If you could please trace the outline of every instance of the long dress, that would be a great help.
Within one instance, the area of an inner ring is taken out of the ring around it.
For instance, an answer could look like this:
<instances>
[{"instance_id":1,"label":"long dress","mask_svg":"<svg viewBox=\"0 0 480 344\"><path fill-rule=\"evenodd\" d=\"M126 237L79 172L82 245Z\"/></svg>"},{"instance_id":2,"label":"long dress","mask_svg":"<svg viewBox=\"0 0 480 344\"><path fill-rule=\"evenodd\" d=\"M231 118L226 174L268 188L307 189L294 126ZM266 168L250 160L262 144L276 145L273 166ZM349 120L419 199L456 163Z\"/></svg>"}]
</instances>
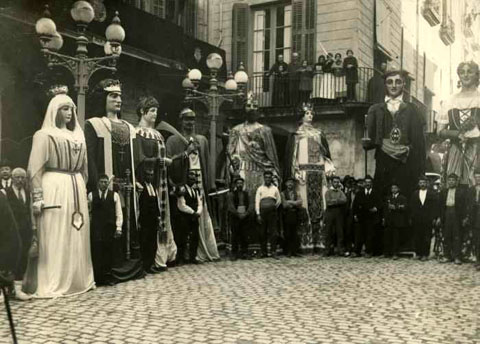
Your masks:
<instances>
[{"instance_id":1,"label":"long dress","mask_svg":"<svg viewBox=\"0 0 480 344\"><path fill-rule=\"evenodd\" d=\"M135 161L137 176L137 180L142 181L142 175L146 168L154 169L155 176L154 179L154 184L157 190L157 194L160 216L160 228L166 230L166 236L162 237L159 230L159 235L157 235L157 249L155 257L155 265L158 267L166 267L168 262L174 261L176 256L177 248L175 243L170 220L170 209L168 188L167 171L166 164L162 167L152 159L161 158L166 159L166 152L165 141L162 135L156 130L151 128L137 127L137 140L136 138L137 147L135 157Z\"/></svg>"},{"instance_id":2,"label":"long dress","mask_svg":"<svg viewBox=\"0 0 480 344\"><path fill-rule=\"evenodd\" d=\"M122 200L123 222L122 236L114 244L114 260L111 274L115 282L122 282L143 277L144 273L142 263L139 257L139 241L137 229L137 219L138 221L136 186L134 181L135 169L133 155L133 141L136 136L136 129L125 121L112 121L105 117L94 117L85 122L85 132L88 154L89 181L88 186L89 192L97 188L98 175L105 173L109 177L115 177L109 188L114 191L118 192ZM129 198L130 208L126 208L127 200L121 189L121 183L130 183L133 187ZM127 229L130 225L130 244L127 249ZM131 172L127 179L127 170ZM130 213L129 219L126 217Z\"/></svg>"},{"instance_id":3,"label":"long dress","mask_svg":"<svg viewBox=\"0 0 480 344\"><path fill-rule=\"evenodd\" d=\"M324 62L320 62L314 65L314 74L312 82L313 85L312 90L312 98L324 98L323 91L323 85L324 73L323 68Z\"/></svg>"},{"instance_id":4,"label":"long dress","mask_svg":"<svg viewBox=\"0 0 480 344\"><path fill-rule=\"evenodd\" d=\"M171 172L177 174L187 174L182 169L190 171L194 171L197 177L197 186L201 193L203 202L203 210L199 220L199 245L197 251L197 255L196 259L201 262L220 260L213 225L209 211L209 203L206 197L205 189L210 189L213 185L209 178L208 167L208 141L203 135L194 135L187 138L174 135L167 138L166 147L168 156L174 156L186 151L189 140L193 140L194 144L198 147L197 151L191 153L188 158L188 162L186 166L182 166L180 170L172 167Z\"/></svg>"},{"instance_id":5,"label":"long dress","mask_svg":"<svg viewBox=\"0 0 480 344\"><path fill-rule=\"evenodd\" d=\"M38 260L37 269L29 264L25 279L31 282L24 284L24 292L33 293L34 297L45 298L68 296L84 293L95 286L90 249L90 229L87 196L85 181L87 177L87 152L84 135L74 114L74 119L77 124L73 131L56 128L55 119L59 108L66 104L73 106L73 102L67 95L58 95L51 100L41 131L37 131L34 136L28 169L34 189L42 188L43 192L43 199L45 207L60 206L60 208L43 209L41 215L36 218L38 241ZM33 279L29 274L38 275Z\"/></svg>"},{"instance_id":6,"label":"long dress","mask_svg":"<svg viewBox=\"0 0 480 344\"><path fill-rule=\"evenodd\" d=\"M304 250L310 250L319 247L322 242L321 234L321 222L325 208L325 194L327 190L326 174L334 169L330 154L328 143L322 131L314 127L310 124L302 124L290 138L287 147L285 169L285 178L292 177L297 180L297 193L301 197L303 206L306 211L306 218L302 226L299 234L301 247Z\"/></svg>"},{"instance_id":7,"label":"long dress","mask_svg":"<svg viewBox=\"0 0 480 344\"><path fill-rule=\"evenodd\" d=\"M480 91L476 90L472 92L460 92L452 95L443 105L437 120L437 123L449 126L439 134L443 137L450 139L451 145L447 153L446 160L446 164L444 170L445 176L454 173L458 175L460 184L471 186L475 184L474 176L474 172L476 168L480 167L479 151L480 133L479 127L480 119ZM461 143L457 136L461 133L468 139L465 143Z\"/></svg>"}]
</instances>

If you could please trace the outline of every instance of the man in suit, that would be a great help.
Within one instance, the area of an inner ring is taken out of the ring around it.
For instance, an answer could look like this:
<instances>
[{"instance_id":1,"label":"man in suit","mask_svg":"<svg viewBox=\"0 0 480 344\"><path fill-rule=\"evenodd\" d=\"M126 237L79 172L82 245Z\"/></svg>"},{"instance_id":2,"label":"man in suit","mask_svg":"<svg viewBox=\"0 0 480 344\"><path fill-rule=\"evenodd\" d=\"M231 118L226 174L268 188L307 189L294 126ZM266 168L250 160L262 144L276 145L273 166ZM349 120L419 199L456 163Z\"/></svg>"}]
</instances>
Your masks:
<instances>
[{"instance_id":1,"label":"man in suit","mask_svg":"<svg viewBox=\"0 0 480 344\"><path fill-rule=\"evenodd\" d=\"M248 240L248 236L250 228L253 224L251 220L252 208L251 206L248 192L244 190L244 179L240 177L237 177L234 182L235 186L234 190L229 192L227 197L228 209L230 215L232 226L232 258L235 260L240 258L243 259L248 259L248 248L249 244Z\"/></svg>"},{"instance_id":2,"label":"man in suit","mask_svg":"<svg viewBox=\"0 0 480 344\"><path fill-rule=\"evenodd\" d=\"M385 79L386 96L384 102L372 105L368 110L367 119L368 138L362 140L362 144L365 150L375 149L375 157L376 163L374 181L374 188L383 199L388 195L390 182L395 180L404 194L409 197L414 190L419 176L424 173L425 165L425 140L424 133L425 121L423 115L414 104L403 101L403 93L407 76L405 71L390 71L385 74Z\"/></svg>"},{"instance_id":3,"label":"man in suit","mask_svg":"<svg viewBox=\"0 0 480 344\"><path fill-rule=\"evenodd\" d=\"M98 175L98 182L97 189L89 193L88 197L91 213L91 223L90 227L91 247L92 260L95 280L98 285L114 285L116 281L112 273L112 269L115 264L114 260L115 248L115 239L120 238L122 233L123 217L122 208L119 195L115 191L108 190L109 182L109 177L105 174Z\"/></svg>"},{"instance_id":4,"label":"man in suit","mask_svg":"<svg viewBox=\"0 0 480 344\"><path fill-rule=\"evenodd\" d=\"M288 178L285 182L286 189L281 192L283 215L284 238L286 242L286 251L288 256L300 256L298 251L300 247L299 232L301 223L301 219L302 205L302 200L296 190L296 180L293 178Z\"/></svg>"},{"instance_id":5,"label":"man in suit","mask_svg":"<svg viewBox=\"0 0 480 344\"><path fill-rule=\"evenodd\" d=\"M475 171L474 177L475 179L475 185L471 189L472 208L471 209L471 219L474 241L476 256L476 260L475 267L477 271L480 271L480 171Z\"/></svg>"},{"instance_id":6,"label":"man in suit","mask_svg":"<svg viewBox=\"0 0 480 344\"><path fill-rule=\"evenodd\" d=\"M440 204L442 228L444 255L442 262L450 262L453 260L457 265L461 265L462 233L463 229L467 224L469 220L469 204L468 189L458 187L458 176L452 172L447 179L447 189L442 191L440 195Z\"/></svg>"},{"instance_id":7,"label":"man in suit","mask_svg":"<svg viewBox=\"0 0 480 344\"><path fill-rule=\"evenodd\" d=\"M404 231L408 224L407 213L407 198L400 194L400 189L397 183L395 181L391 183L391 193L387 198L385 203L384 220L385 229L384 240L384 253L385 257L391 256L394 260L398 259L400 239L400 234Z\"/></svg>"},{"instance_id":8,"label":"man in suit","mask_svg":"<svg viewBox=\"0 0 480 344\"><path fill-rule=\"evenodd\" d=\"M199 239L199 219L203 210L203 202L199 191L195 186L197 179L196 171L190 170L187 176L187 182L184 186L180 188L177 200L177 205L179 212L178 224L174 231L175 241L177 244L178 251L177 258L177 263L182 264L184 260L186 247L188 243L189 262L195 264L197 263L196 256Z\"/></svg>"},{"instance_id":9,"label":"man in suit","mask_svg":"<svg viewBox=\"0 0 480 344\"><path fill-rule=\"evenodd\" d=\"M10 188L12 183L11 177L11 173L12 171L10 162L5 159L0 161L0 190Z\"/></svg>"},{"instance_id":10,"label":"man in suit","mask_svg":"<svg viewBox=\"0 0 480 344\"><path fill-rule=\"evenodd\" d=\"M437 193L427 187L428 179L423 175L419 177L418 188L412 195L409 202L410 220L413 231L415 246L415 252L418 258L422 261L428 260L432 235L432 227L440 221L439 217L438 200Z\"/></svg>"},{"instance_id":11,"label":"man in suit","mask_svg":"<svg viewBox=\"0 0 480 344\"><path fill-rule=\"evenodd\" d=\"M145 169L143 175L144 182L142 184L143 189L142 190L139 197L139 214L140 236L140 246L145 272L153 274L166 270L155 267L155 256L157 248L157 238L159 226L159 219L160 213L157 194L155 187L152 185L154 178L154 169Z\"/></svg>"},{"instance_id":12,"label":"man in suit","mask_svg":"<svg viewBox=\"0 0 480 344\"><path fill-rule=\"evenodd\" d=\"M380 208L381 199L378 194L373 188L373 179L371 176L367 175L364 180L364 188L362 189L356 194L353 206L354 222L360 223L355 234L355 248L352 257L358 257L361 253L363 245L365 245L365 257L370 258L373 253L374 244L377 228L380 222Z\"/></svg>"},{"instance_id":13,"label":"man in suit","mask_svg":"<svg viewBox=\"0 0 480 344\"><path fill-rule=\"evenodd\" d=\"M32 227L30 207L30 193L25 189L27 175L25 170L21 168L15 168L12 172L11 176L12 182L11 187L4 189L10 207L13 213L17 226L21 241L20 260L15 273L15 294L17 299L24 300L29 299L28 295L22 292L21 287L23 276L27 268L28 256L29 251L32 240Z\"/></svg>"}]
</instances>

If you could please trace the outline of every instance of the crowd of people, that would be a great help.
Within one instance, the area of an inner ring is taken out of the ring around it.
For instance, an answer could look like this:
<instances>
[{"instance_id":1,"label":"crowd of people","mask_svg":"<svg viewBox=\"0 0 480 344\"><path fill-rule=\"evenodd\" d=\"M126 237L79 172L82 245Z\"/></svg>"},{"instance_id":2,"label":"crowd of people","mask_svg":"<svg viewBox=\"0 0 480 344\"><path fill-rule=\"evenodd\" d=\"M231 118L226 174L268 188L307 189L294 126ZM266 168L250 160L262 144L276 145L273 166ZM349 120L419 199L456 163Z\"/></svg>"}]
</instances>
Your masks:
<instances>
[{"instance_id":1,"label":"crowd of people","mask_svg":"<svg viewBox=\"0 0 480 344\"><path fill-rule=\"evenodd\" d=\"M11 279L10 291L19 299L64 297L83 293L99 285L110 285L167 271L169 267L220 260L210 212L218 211L218 203L208 191L215 188L209 162L207 138L195 132L195 112L187 107L180 112L180 132L162 121L161 127L172 134L166 141L158 129L158 101L151 96L140 98L137 107L138 123L136 127L121 119L122 91L119 80L105 79L92 90L89 100L90 114L83 131L78 122L75 105L63 88L50 100L41 129L35 133L27 171L3 160L0 166L0 211L2 226L0 245L0 277L2 281ZM480 271L480 172L477 146L480 135L478 118L480 114L479 69L477 63L462 63L457 69L462 90L446 103L438 119L440 137L450 140L449 151L445 158L443 187L431 186L424 175L426 154L423 115L417 107L402 97L407 75L401 71L387 71L384 76L385 100L370 107L366 122L369 136L361 140L364 150L375 150L375 176L338 178L325 133L313 124L315 110L306 102L298 110L299 125L287 143L282 172L271 128L258 122L259 109L254 97L249 93L245 106L245 121L229 130L224 178L229 188L226 199L232 259L252 258L253 247L259 246L259 257L277 257L282 251L291 256L312 252L329 256L336 255L368 258L376 255L397 259L404 250L413 251L422 261L431 256L432 233L435 233L436 251L443 261L459 264L475 252L477 265ZM473 238L472 252L464 252L466 237Z\"/></svg>"},{"instance_id":2,"label":"crowd of people","mask_svg":"<svg viewBox=\"0 0 480 344\"><path fill-rule=\"evenodd\" d=\"M282 106L284 105L295 106L305 102L314 101L319 102L332 100L345 101L356 101L356 86L359 82L358 69L358 62L352 50L348 49L344 58L341 53L321 55L318 58L317 63L310 65L307 60L300 60L297 53L292 53L292 60L288 65L284 60L284 55L279 55L267 74L266 72L267 77L273 76L272 106Z\"/></svg>"}]
</instances>

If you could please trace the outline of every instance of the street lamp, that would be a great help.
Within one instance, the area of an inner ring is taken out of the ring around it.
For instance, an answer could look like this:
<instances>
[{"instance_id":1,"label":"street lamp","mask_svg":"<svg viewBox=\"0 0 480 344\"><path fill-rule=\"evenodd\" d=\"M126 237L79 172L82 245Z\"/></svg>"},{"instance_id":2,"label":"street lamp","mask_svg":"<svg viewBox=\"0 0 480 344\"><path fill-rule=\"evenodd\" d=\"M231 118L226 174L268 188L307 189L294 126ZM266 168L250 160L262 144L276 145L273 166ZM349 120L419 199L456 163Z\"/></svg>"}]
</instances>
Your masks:
<instances>
[{"instance_id":1,"label":"street lamp","mask_svg":"<svg viewBox=\"0 0 480 344\"><path fill-rule=\"evenodd\" d=\"M218 88L217 74L223 64L222 57L216 53L209 54L206 62L210 72L209 87L208 91L204 92L197 90L202 77L202 73L197 68L189 71L186 78L182 82L182 86L186 92L185 101L193 101L197 100L206 105L210 115L210 170L213 175L211 179L216 180L216 127L220 106L227 101L232 102L236 99L244 96L244 92L248 77L244 70L243 64L241 64L235 76L230 72L225 83L225 92L221 92Z\"/></svg>"},{"instance_id":2,"label":"street lamp","mask_svg":"<svg viewBox=\"0 0 480 344\"><path fill-rule=\"evenodd\" d=\"M75 81L75 87L77 94L78 120L83 128L85 117L85 98L89 79L97 70L109 70L116 73L116 62L122 51L121 44L125 38L125 31L120 23L118 12L115 12L112 22L107 28L105 34L107 41L104 46L105 57L88 58L88 51L87 46L89 41L85 34L88 24L94 19L95 13L91 4L87 1L76 1L73 5L70 12L72 18L75 22L77 27L76 48L76 52L75 56L71 56L58 53L63 45L63 38L57 31L55 22L50 18L51 16L46 4L43 16L36 23L35 28L41 44L41 51L46 59L49 68L58 67L64 67L72 73Z\"/></svg>"}]
</instances>

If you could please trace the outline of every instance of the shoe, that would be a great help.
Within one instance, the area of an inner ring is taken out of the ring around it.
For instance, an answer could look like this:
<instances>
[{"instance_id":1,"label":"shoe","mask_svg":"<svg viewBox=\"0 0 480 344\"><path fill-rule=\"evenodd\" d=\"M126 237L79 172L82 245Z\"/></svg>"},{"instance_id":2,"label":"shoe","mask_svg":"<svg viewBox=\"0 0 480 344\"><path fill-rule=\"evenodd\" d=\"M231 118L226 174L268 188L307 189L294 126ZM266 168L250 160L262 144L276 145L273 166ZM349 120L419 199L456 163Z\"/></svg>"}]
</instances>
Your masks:
<instances>
[{"instance_id":1,"label":"shoe","mask_svg":"<svg viewBox=\"0 0 480 344\"><path fill-rule=\"evenodd\" d=\"M398 260L400 258L396 255L393 255L392 259L394 260Z\"/></svg>"},{"instance_id":2,"label":"shoe","mask_svg":"<svg viewBox=\"0 0 480 344\"><path fill-rule=\"evenodd\" d=\"M15 289L14 296L16 300L23 301L27 301L31 299L32 297L32 296L25 293L21 290L19 289Z\"/></svg>"},{"instance_id":3,"label":"shoe","mask_svg":"<svg viewBox=\"0 0 480 344\"><path fill-rule=\"evenodd\" d=\"M164 272L168 270L168 267L167 267L156 266L152 267L152 270L157 272L158 273Z\"/></svg>"},{"instance_id":4,"label":"shoe","mask_svg":"<svg viewBox=\"0 0 480 344\"><path fill-rule=\"evenodd\" d=\"M462 263L462 261L461 260L457 258L457 259L454 260L454 264L459 265L463 264Z\"/></svg>"},{"instance_id":5,"label":"shoe","mask_svg":"<svg viewBox=\"0 0 480 344\"><path fill-rule=\"evenodd\" d=\"M151 268L145 269L145 273L146 272L149 274L156 274L160 272L158 271L156 271L154 267L149 267Z\"/></svg>"},{"instance_id":6,"label":"shoe","mask_svg":"<svg viewBox=\"0 0 480 344\"><path fill-rule=\"evenodd\" d=\"M423 262L428 261L428 257L424 256L422 256L420 260Z\"/></svg>"},{"instance_id":7,"label":"shoe","mask_svg":"<svg viewBox=\"0 0 480 344\"><path fill-rule=\"evenodd\" d=\"M440 263L448 263L452 261L450 258L444 257L440 260Z\"/></svg>"},{"instance_id":8,"label":"shoe","mask_svg":"<svg viewBox=\"0 0 480 344\"><path fill-rule=\"evenodd\" d=\"M356 258L360 256L356 253L356 252L352 252L350 256L350 258Z\"/></svg>"},{"instance_id":9,"label":"shoe","mask_svg":"<svg viewBox=\"0 0 480 344\"><path fill-rule=\"evenodd\" d=\"M352 254L351 253L347 251L348 252L345 252L344 256L347 257L348 257Z\"/></svg>"}]
</instances>

